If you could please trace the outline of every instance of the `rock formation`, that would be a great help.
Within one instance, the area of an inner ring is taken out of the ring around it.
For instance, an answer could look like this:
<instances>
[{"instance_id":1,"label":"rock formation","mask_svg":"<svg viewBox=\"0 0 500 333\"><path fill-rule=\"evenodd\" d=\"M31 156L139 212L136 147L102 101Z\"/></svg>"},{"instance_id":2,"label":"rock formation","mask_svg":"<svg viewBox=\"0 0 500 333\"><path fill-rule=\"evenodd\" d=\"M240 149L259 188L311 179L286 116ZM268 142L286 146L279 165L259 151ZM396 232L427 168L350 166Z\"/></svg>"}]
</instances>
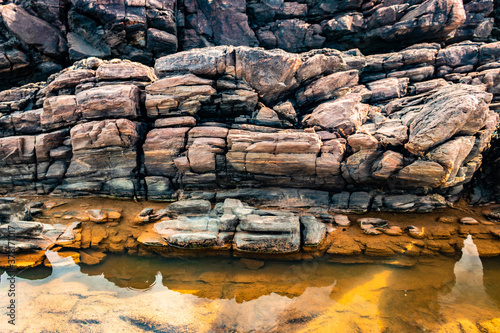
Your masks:
<instances>
[{"instance_id":1,"label":"rock formation","mask_svg":"<svg viewBox=\"0 0 500 333\"><path fill-rule=\"evenodd\" d=\"M487 152L498 125L500 45L493 0L331 1L254 0L250 1L197 0L43 1L5 0L0 3L0 87L9 88L0 92L0 194L16 193L67 196L83 195L157 199L207 199L217 202L236 198L257 204L275 203L303 208L313 203L337 212L394 211L427 211L454 202L472 187L472 202L495 200L494 187L479 181L496 176L496 147L488 156Z\"/></svg>"},{"instance_id":2,"label":"rock formation","mask_svg":"<svg viewBox=\"0 0 500 333\"><path fill-rule=\"evenodd\" d=\"M331 48L342 50L357 48L371 53L386 50L398 50L421 41L444 42L456 42L464 40L489 41L492 35L498 37L493 0L428 0L395 1L363 0L326 1L310 0L301 1L267 0L237 1L217 0L77 0L67 1L53 0L2 0L0 4L0 72L7 79L0 84L4 86L25 82L28 77L32 80L40 80L60 70L68 64L91 56L109 59L117 57L151 65L156 58L179 51L211 46L225 45L276 48L298 53L314 49Z\"/></svg>"},{"instance_id":3,"label":"rock formation","mask_svg":"<svg viewBox=\"0 0 500 333\"><path fill-rule=\"evenodd\" d=\"M323 49L299 54L241 46L219 46L180 52L157 59L154 68L125 60L104 61L94 58L83 60L54 75L46 83L30 84L0 92L0 164L0 192L5 193L29 193L65 195L99 195L164 199L182 196L206 198L245 197L264 202L273 194L264 188L274 188L279 197L305 202L308 196L337 211L404 210L427 211L454 201L481 165L483 153L488 146L499 122L495 107L498 98L496 81L500 44L463 42L442 48L437 44L418 44L394 53L365 56L358 52Z\"/></svg>"}]
</instances>

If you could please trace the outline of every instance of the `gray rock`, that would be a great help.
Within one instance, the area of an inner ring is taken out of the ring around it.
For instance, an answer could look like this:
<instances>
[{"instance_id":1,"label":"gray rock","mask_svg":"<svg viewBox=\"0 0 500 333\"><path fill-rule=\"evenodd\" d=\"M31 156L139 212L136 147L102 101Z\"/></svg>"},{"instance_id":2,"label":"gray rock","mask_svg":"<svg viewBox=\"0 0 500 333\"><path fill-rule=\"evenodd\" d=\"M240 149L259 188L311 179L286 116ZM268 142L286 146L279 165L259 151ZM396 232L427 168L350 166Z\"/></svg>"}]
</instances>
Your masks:
<instances>
[{"instance_id":1,"label":"gray rock","mask_svg":"<svg viewBox=\"0 0 500 333\"><path fill-rule=\"evenodd\" d=\"M300 248L300 233L284 234L266 234L246 232L236 232L234 239L235 250L246 252L271 253L290 253L298 251Z\"/></svg>"},{"instance_id":2,"label":"gray rock","mask_svg":"<svg viewBox=\"0 0 500 333\"><path fill-rule=\"evenodd\" d=\"M197 215L208 214L211 209L211 205L210 201L206 200L187 200L183 201L179 201L171 203L167 206L167 210L173 215Z\"/></svg>"},{"instance_id":3,"label":"gray rock","mask_svg":"<svg viewBox=\"0 0 500 333\"><path fill-rule=\"evenodd\" d=\"M38 222L18 221L11 221L10 223L1 225L0 228L0 238L10 238L14 237L29 238L36 238L42 235L43 229L43 224Z\"/></svg>"},{"instance_id":4,"label":"gray rock","mask_svg":"<svg viewBox=\"0 0 500 333\"><path fill-rule=\"evenodd\" d=\"M371 218L367 217L369 218L362 218L357 220L357 222L361 228L361 229L376 228L382 228L387 226L388 225L388 221L383 219L377 218Z\"/></svg>"},{"instance_id":5,"label":"gray rock","mask_svg":"<svg viewBox=\"0 0 500 333\"><path fill-rule=\"evenodd\" d=\"M303 228L302 232L303 242L304 246L315 246L321 243L324 238L326 234L326 225L320 222L313 216L300 216L300 222Z\"/></svg>"},{"instance_id":6,"label":"gray rock","mask_svg":"<svg viewBox=\"0 0 500 333\"><path fill-rule=\"evenodd\" d=\"M0 253L4 254L29 253L34 252L39 250L43 249L37 244L15 240L8 240L0 239Z\"/></svg>"}]
</instances>

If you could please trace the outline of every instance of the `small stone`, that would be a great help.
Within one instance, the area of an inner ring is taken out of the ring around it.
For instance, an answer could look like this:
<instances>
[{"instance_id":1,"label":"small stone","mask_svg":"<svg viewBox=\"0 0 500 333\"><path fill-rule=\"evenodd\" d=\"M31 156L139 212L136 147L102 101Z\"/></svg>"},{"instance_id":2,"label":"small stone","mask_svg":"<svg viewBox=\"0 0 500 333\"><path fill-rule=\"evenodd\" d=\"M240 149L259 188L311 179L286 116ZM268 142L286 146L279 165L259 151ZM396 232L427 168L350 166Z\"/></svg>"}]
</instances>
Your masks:
<instances>
[{"instance_id":1,"label":"small stone","mask_svg":"<svg viewBox=\"0 0 500 333\"><path fill-rule=\"evenodd\" d=\"M99 209L92 209L87 211L86 212L91 222L102 223L107 222L107 213Z\"/></svg>"},{"instance_id":2,"label":"small stone","mask_svg":"<svg viewBox=\"0 0 500 333\"><path fill-rule=\"evenodd\" d=\"M403 234L403 230L401 227L397 226L392 226L388 228L383 230L384 233L391 236L400 236Z\"/></svg>"},{"instance_id":3,"label":"small stone","mask_svg":"<svg viewBox=\"0 0 500 333\"><path fill-rule=\"evenodd\" d=\"M423 239L425 236L424 230L419 228L415 226L409 226L405 229L407 229L410 237L418 239Z\"/></svg>"},{"instance_id":4,"label":"small stone","mask_svg":"<svg viewBox=\"0 0 500 333\"><path fill-rule=\"evenodd\" d=\"M364 229L363 232L368 235L379 235L383 233L375 228L371 227Z\"/></svg>"},{"instance_id":5,"label":"small stone","mask_svg":"<svg viewBox=\"0 0 500 333\"><path fill-rule=\"evenodd\" d=\"M460 223L470 225L475 225L480 223L475 219L471 217L465 217L460 219Z\"/></svg>"},{"instance_id":6,"label":"small stone","mask_svg":"<svg viewBox=\"0 0 500 333\"><path fill-rule=\"evenodd\" d=\"M438 222L443 223L454 223L458 221L458 219L457 217L449 216L443 216L438 219Z\"/></svg>"},{"instance_id":7,"label":"small stone","mask_svg":"<svg viewBox=\"0 0 500 333\"><path fill-rule=\"evenodd\" d=\"M64 215L62 218L62 219L67 220L69 220L75 218L71 215Z\"/></svg>"},{"instance_id":8,"label":"small stone","mask_svg":"<svg viewBox=\"0 0 500 333\"><path fill-rule=\"evenodd\" d=\"M60 214L54 214L53 217L56 218L60 218L63 216Z\"/></svg>"},{"instance_id":9,"label":"small stone","mask_svg":"<svg viewBox=\"0 0 500 333\"><path fill-rule=\"evenodd\" d=\"M122 217L121 213L115 210L111 210L107 212L107 216L108 220L114 221L118 221Z\"/></svg>"},{"instance_id":10,"label":"small stone","mask_svg":"<svg viewBox=\"0 0 500 333\"><path fill-rule=\"evenodd\" d=\"M153 208L146 208L144 209L137 215L143 217L148 216L153 214L154 210Z\"/></svg>"},{"instance_id":11,"label":"small stone","mask_svg":"<svg viewBox=\"0 0 500 333\"><path fill-rule=\"evenodd\" d=\"M388 221L383 219L377 218L362 218L357 220L358 224L360 225L361 229L376 228L382 228L387 226L388 222Z\"/></svg>"},{"instance_id":12,"label":"small stone","mask_svg":"<svg viewBox=\"0 0 500 333\"><path fill-rule=\"evenodd\" d=\"M245 266L247 268L251 270L257 270L262 267L263 267L265 263L263 261L250 259L244 258L240 259L240 260Z\"/></svg>"},{"instance_id":13,"label":"small stone","mask_svg":"<svg viewBox=\"0 0 500 333\"><path fill-rule=\"evenodd\" d=\"M343 215L335 215L333 216L335 223L339 226L344 226L342 227L350 226L351 223L348 217L349 216Z\"/></svg>"},{"instance_id":14,"label":"small stone","mask_svg":"<svg viewBox=\"0 0 500 333\"><path fill-rule=\"evenodd\" d=\"M44 202L38 201L33 201L35 202L30 202L28 205L29 208L42 208L44 204L42 203Z\"/></svg>"},{"instance_id":15,"label":"small stone","mask_svg":"<svg viewBox=\"0 0 500 333\"><path fill-rule=\"evenodd\" d=\"M43 209L37 208L30 208L30 212L32 216L37 216L42 214L43 213Z\"/></svg>"},{"instance_id":16,"label":"small stone","mask_svg":"<svg viewBox=\"0 0 500 333\"><path fill-rule=\"evenodd\" d=\"M88 215L84 213L83 214L75 216L76 219L83 222L87 222L91 220L90 219Z\"/></svg>"}]
</instances>

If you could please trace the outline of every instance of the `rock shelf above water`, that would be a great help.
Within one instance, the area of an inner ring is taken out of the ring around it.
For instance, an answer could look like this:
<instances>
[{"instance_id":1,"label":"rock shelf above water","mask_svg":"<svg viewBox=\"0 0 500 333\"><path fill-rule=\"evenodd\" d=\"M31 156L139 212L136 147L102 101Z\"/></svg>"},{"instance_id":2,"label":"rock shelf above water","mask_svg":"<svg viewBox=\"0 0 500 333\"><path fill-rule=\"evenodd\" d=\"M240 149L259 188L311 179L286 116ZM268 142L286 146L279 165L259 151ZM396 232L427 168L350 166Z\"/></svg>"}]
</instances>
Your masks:
<instances>
[{"instance_id":1,"label":"rock shelf above water","mask_svg":"<svg viewBox=\"0 0 500 333\"><path fill-rule=\"evenodd\" d=\"M104 61L94 58L83 60L55 75L45 84L23 86L2 92L0 98L0 193L52 194L61 196L96 195L131 198L168 199L181 197L211 197L240 189L279 188L286 194L292 188L313 190L318 199L326 195L325 206L335 203L339 211L391 210L426 211L454 202L479 168L499 121L489 104L498 99L495 81L499 70L493 64L500 56L500 43L475 43L465 42L442 48L437 44L420 44L392 54L368 56L326 49L300 54L258 48L223 46L181 52L158 59L154 68L123 60ZM471 65L467 72L456 70L466 63ZM428 75L415 74L425 68L431 69Z\"/></svg>"},{"instance_id":2,"label":"rock shelf above water","mask_svg":"<svg viewBox=\"0 0 500 333\"><path fill-rule=\"evenodd\" d=\"M231 256L256 259L268 258L293 260L321 258L328 261L349 262L384 262L399 265L410 265L429 257L442 256L457 256L460 252L465 238L471 234L481 257L500 256L500 225L497 219L490 218L500 211L498 207L491 207L483 212L448 210L438 213L416 214L395 214L374 213L359 215L340 215L321 207L287 209L257 207L238 200L229 198L214 204L205 200L178 201L169 205L151 202L138 203L107 199L68 199L44 200L41 207L32 221L17 221L16 212L23 210L14 203L5 204L11 207L12 222L0 226L0 266L9 268L9 254L14 254L17 268L31 267L44 264L51 265L45 259L45 251L50 250L68 254L85 264L92 265L99 263L107 253L125 253L142 256L161 255L167 257ZM30 202L25 199L15 199L30 210ZM108 216L105 220L95 219L95 215ZM61 205L52 209L54 201Z\"/></svg>"}]
</instances>

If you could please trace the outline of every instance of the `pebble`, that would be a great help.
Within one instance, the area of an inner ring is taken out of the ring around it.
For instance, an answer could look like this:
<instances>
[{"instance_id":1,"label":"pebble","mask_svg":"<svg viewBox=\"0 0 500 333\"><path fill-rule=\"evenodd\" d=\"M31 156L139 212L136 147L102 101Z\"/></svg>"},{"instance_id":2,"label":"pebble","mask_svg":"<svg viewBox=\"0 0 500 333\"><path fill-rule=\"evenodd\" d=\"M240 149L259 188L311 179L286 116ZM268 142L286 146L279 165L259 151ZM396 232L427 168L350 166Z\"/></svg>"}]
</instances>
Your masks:
<instances>
[{"instance_id":1,"label":"pebble","mask_svg":"<svg viewBox=\"0 0 500 333\"><path fill-rule=\"evenodd\" d=\"M422 239L426 236L425 235L424 231L419 228L415 226L409 226L405 229L407 229L410 237L418 239Z\"/></svg>"},{"instance_id":2,"label":"pebble","mask_svg":"<svg viewBox=\"0 0 500 333\"><path fill-rule=\"evenodd\" d=\"M87 213L87 214L90 220L90 221L94 222L99 223L107 222L107 213L99 209L92 209L85 212Z\"/></svg>"},{"instance_id":3,"label":"pebble","mask_svg":"<svg viewBox=\"0 0 500 333\"><path fill-rule=\"evenodd\" d=\"M342 226L347 227L345 226L350 226L351 223L348 217L349 216L343 215L334 215L333 218L335 222L338 226Z\"/></svg>"},{"instance_id":4,"label":"pebble","mask_svg":"<svg viewBox=\"0 0 500 333\"><path fill-rule=\"evenodd\" d=\"M363 232L368 235L379 235L383 233L375 228L371 227L372 228L365 228Z\"/></svg>"},{"instance_id":5,"label":"pebble","mask_svg":"<svg viewBox=\"0 0 500 333\"><path fill-rule=\"evenodd\" d=\"M362 218L357 220L358 224L360 225L361 229L365 229L373 227L377 227L381 228L382 227L386 227L388 223L388 221L383 219L377 218Z\"/></svg>"},{"instance_id":6,"label":"pebble","mask_svg":"<svg viewBox=\"0 0 500 333\"><path fill-rule=\"evenodd\" d=\"M465 217L460 219L460 223L468 225L475 225L480 223L475 219L471 217Z\"/></svg>"},{"instance_id":7,"label":"pebble","mask_svg":"<svg viewBox=\"0 0 500 333\"><path fill-rule=\"evenodd\" d=\"M401 227L397 226L392 226L388 228L383 230L385 234L392 236L399 236L403 235L403 230Z\"/></svg>"},{"instance_id":8,"label":"pebble","mask_svg":"<svg viewBox=\"0 0 500 333\"><path fill-rule=\"evenodd\" d=\"M438 222L445 223L453 223L458 222L458 218L457 217L449 216L443 216L438 219Z\"/></svg>"}]
</instances>

